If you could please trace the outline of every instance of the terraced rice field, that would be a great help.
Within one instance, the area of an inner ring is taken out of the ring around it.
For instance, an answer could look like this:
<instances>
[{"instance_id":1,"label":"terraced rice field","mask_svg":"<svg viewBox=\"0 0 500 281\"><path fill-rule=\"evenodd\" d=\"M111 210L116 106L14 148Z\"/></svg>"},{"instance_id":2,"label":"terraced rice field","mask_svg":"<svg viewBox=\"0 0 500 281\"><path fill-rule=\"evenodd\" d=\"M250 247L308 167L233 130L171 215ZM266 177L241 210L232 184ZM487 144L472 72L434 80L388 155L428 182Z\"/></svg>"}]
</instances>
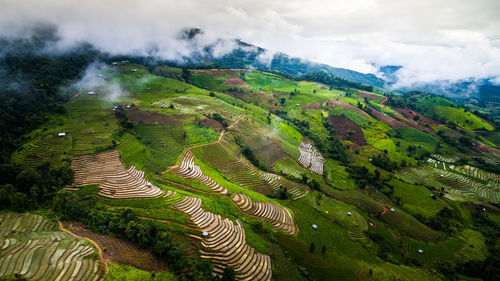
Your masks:
<instances>
[{"instance_id":1,"label":"terraced rice field","mask_svg":"<svg viewBox=\"0 0 500 281\"><path fill-rule=\"evenodd\" d=\"M393 198L399 198L400 205L406 210L413 215L418 214L422 215L426 217L430 217L434 215L440 211L446 204L440 200L435 200L431 198L432 192L423 186L421 185L414 185L396 180L397 179L393 179L387 183L394 188Z\"/></svg>"},{"instance_id":2,"label":"terraced rice field","mask_svg":"<svg viewBox=\"0 0 500 281\"><path fill-rule=\"evenodd\" d=\"M274 229L282 229L286 232L291 234L295 234L296 230L295 225L291 213L286 209L273 203L267 202L254 202L247 196L243 194L235 194L232 200L242 211L250 215L263 218L271 222Z\"/></svg>"},{"instance_id":3,"label":"terraced rice field","mask_svg":"<svg viewBox=\"0 0 500 281\"><path fill-rule=\"evenodd\" d=\"M224 268L229 267L233 268L236 273L236 280L271 280L272 274L271 260L269 256L258 253L246 243L245 232L244 228L239 220L236 221L236 226L231 220L201 209L201 199L187 196L180 201L172 205L176 209L189 215L193 223L206 235L201 238L201 243L204 248L201 252L201 257L209 259L213 262L213 275L221 276Z\"/></svg>"},{"instance_id":4,"label":"terraced rice field","mask_svg":"<svg viewBox=\"0 0 500 281\"><path fill-rule=\"evenodd\" d=\"M357 239L351 239L351 234L349 230L330 220L323 211L316 210L310 206L303 200L300 200L293 203L294 208L292 208L295 214L295 219L300 231L298 235L298 239L305 241L309 245L312 241L318 250L325 246L328 252L339 252L349 257L362 259L373 260L371 256ZM314 229L311 224L316 224L318 228ZM342 215L347 216L347 214Z\"/></svg>"},{"instance_id":5,"label":"terraced rice field","mask_svg":"<svg viewBox=\"0 0 500 281\"><path fill-rule=\"evenodd\" d=\"M160 259L160 262L152 253L124 240L112 237L108 235L103 235L95 233L85 227L81 222L71 221L61 221L64 228L81 237L84 237L94 241L103 249L104 258L111 261L118 263L131 265L137 268L148 271L156 271L165 267Z\"/></svg>"},{"instance_id":6,"label":"terraced rice field","mask_svg":"<svg viewBox=\"0 0 500 281\"><path fill-rule=\"evenodd\" d=\"M495 174L472 166L466 165L462 166L458 166L454 167L455 170L459 172L467 175L471 177L477 178L483 181L488 182L496 183L500 183L500 175Z\"/></svg>"},{"instance_id":7,"label":"terraced rice field","mask_svg":"<svg viewBox=\"0 0 500 281\"><path fill-rule=\"evenodd\" d=\"M428 185L440 190L443 186L448 193L468 198L484 201L498 202L500 199L500 186L491 184L485 184L461 174L447 170L438 169L438 167L424 166L406 168L397 172L396 176L408 182Z\"/></svg>"},{"instance_id":8,"label":"terraced rice field","mask_svg":"<svg viewBox=\"0 0 500 281\"><path fill-rule=\"evenodd\" d=\"M182 159L181 164L179 168L175 170L175 174L176 173L187 179L193 180L196 179L200 179L201 182L210 188L213 192L218 193L223 195L228 193L227 189L221 186L209 177L203 174L199 165L194 164L194 155L192 151L188 150L184 155Z\"/></svg>"},{"instance_id":9,"label":"terraced rice field","mask_svg":"<svg viewBox=\"0 0 500 281\"><path fill-rule=\"evenodd\" d=\"M267 173L257 169L242 156L232 152L222 143L196 148L194 151L201 160L217 168L230 180L241 186L266 194L272 190L279 191L282 186L286 187L288 192L294 200L308 194L307 188L298 184L291 182L272 173Z\"/></svg>"},{"instance_id":10,"label":"terraced rice field","mask_svg":"<svg viewBox=\"0 0 500 281\"><path fill-rule=\"evenodd\" d=\"M243 212L253 216L260 217L271 222L274 228L278 229L282 229L286 232L293 234L295 233L295 226L290 212L284 208L273 203L267 202L253 202L248 196L241 194L235 194L232 200ZM200 179L201 182L207 186L214 192L223 195L227 194L228 191L209 177L203 174L200 167L194 163L194 155L191 150L188 150L182 159L180 167L176 169L175 173L179 174L186 179Z\"/></svg>"},{"instance_id":11,"label":"terraced rice field","mask_svg":"<svg viewBox=\"0 0 500 281\"><path fill-rule=\"evenodd\" d=\"M325 161L321 153L313 146L311 142L304 139L302 139L300 146L299 144L300 156L298 162L303 166L311 170L311 172L321 175L323 174L323 165Z\"/></svg>"},{"instance_id":12,"label":"terraced rice field","mask_svg":"<svg viewBox=\"0 0 500 281\"><path fill-rule=\"evenodd\" d=\"M170 108L173 106L174 110L186 114L196 114L211 115L215 113L218 113L225 117L233 120L237 119L234 112L216 100L210 100L205 97L185 96L178 96L178 97L162 99L153 103L154 106L166 108Z\"/></svg>"},{"instance_id":13,"label":"terraced rice field","mask_svg":"<svg viewBox=\"0 0 500 281\"><path fill-rule=\"evenodd\" d=\"M410 257L414 258L423 264L431 265L440 264L443 260L452 261L456 258L455 254L463 247L465 243L462 239L455 237L451 237L446 240L441 242L435 243L425 243L409 238L404 239L404 244L407 250ZM417 252L420 248L424 252L422 253Z\"/></svg>"},{"instance_id":14,"label":"terraced rice field","mask_svg":"<svg viewBox=\"0 0 500 281\"><path fill-rule=\"evenodd\" d=\"M143 165L148 171L159 172L163 171L167 166L175 164L176 159L182 152L185 142L183 137L184 131L181 125L174 125L166 127L161 125L141 124L136 125L136 132L141 137L140 142L150 148L151 154L151 158Z\"/></svg>"},{"instance_id":15,"label":"terraced rice field","mask_svg":"<svg viewBox=\"0 0 500 281\"><path fill-rule=\"evenodd\" d=\"M278 161L273 168L274 171L288 175L297 178L301 178L301 176L308 170L304 170L304 168L298 165L296 161L290 158L285 158Z\"/></svg>"},{"instance_id":16,"label":"terraced rice field","mask_svg":"<svg viewBox=\"0 0 500 281\"><path fill-rule=\"evenodd\" d=\"M119 126L111 108L113 106L109 100L104 97L84 95L81 95L77 98L72 100L65 105L68 112L67 119L64 120L64 127L59 130L73 137L74 144L72 154L75 155L81 155L93 153L96 148L100 148L111 147L113 137L119 130Z\"/></svg>"},{"instance_id":17,"label":"terraced rice field","mask_svg":"<svg viewBox=\"0 0 500 281\"><path fill-rule=\"evenodd\" d=\"M144 179L144 172L138 170L133 166L126 170L120 160L118 151L114 150L94 155L86 155L73 158L71 167L75 172L75 176L74 181L76 186L91 185L99 185L99 195L111 198L155 197L161 195L163 191Z\"/></svg>"},{"instance_id":18,"label":"terraced rice field","mask_svg":"<svg viewBox=\"0 0 500 281\"><path fill-rule=\"evenodd\" d=\"M172 106L175 110L185 114L194 114L197 112L205 110L209 106L205 105L187 105L181 102L182 97L178 97L176 98L165 98L153 103L153 105L160 107L164 107L167 108ZM199 98L191 97L187 97L184 99L189 99L193 101L197 101L198 99ZM215 111L211 111L213 112L206 112L209 113L215 113Z\"/></svg>"},{"instance_id":19,"label":"terraced rice field","mask_svg":"<svg viewBox=\"0 0 500 281\"><path fill-rule=\"evenodd\" d=\"M17 162L20 163L23 168L33 168L38 166L45 162L49 162L51 165L56 166L61 163L61 161L71 148L71 136L59 137L55 134L51 134L35 142L31 142L24 146L18 151L16 153Z\"/></svg>"},{"instance_id":20,"label":"terraced rice field","mask_svg":"<svg viewBox=\"0 0 500 281\"><path fill-rule=\"evenodd\" d=\"M432 157L433 158L439 161L448 163L453 164L458 160L458 157L454 156L444 156L437 154L433 154Z\"/></svg>"},{"instance_id":21,"label":"terraced rice field","mask_svg":"<svg viewBox=\"0 0 500 281\"><path fill-rule=\"evenodd\" d=\"M98 280L103 277L104 272L97 261L87 257L95 251L85 240L78 239L64 232L59 231L55 224L38 215L28 214L5 214L0 214L0 276L19 274L31 280Z\"/></svg>"},{"instance_id":22,"label":"terraced rice field","mask_svg":"<svg viewBox=\"0 0 500 281\"><path fill-rule=\"evenodd\" d=\"M321 197L321 199L308 197L309 200L315 202L311 202L313 208L320 212L327 218L337 223L345 229L349 233L351 240L361 240L366 238L365 231L369 230L368 229L368 223L365 218L354 209L350 206L340 201L338 201L332 198L325 197ZM351 213L351 216L347 215L347 211Z\"/></svg>"}]
</instances>

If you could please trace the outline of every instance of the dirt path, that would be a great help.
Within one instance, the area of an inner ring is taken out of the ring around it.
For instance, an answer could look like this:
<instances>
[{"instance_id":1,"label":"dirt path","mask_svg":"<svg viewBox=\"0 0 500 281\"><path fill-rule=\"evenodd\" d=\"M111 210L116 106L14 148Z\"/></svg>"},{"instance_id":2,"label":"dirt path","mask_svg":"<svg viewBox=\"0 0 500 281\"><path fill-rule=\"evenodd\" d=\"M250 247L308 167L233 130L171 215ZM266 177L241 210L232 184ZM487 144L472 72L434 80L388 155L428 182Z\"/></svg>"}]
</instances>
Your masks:
<instances>
[{"instance_id":1,"label":"dirt path","mask_svg":"<svg viewBox=\"0 0 500 281\"><path fill-rule=\"evenodd\" d=\"M75 234L69 230L65 228L64 227L61 222L62 221L58 220L58 223L61 230L75 237L86 240L93 244L98 250L99 256L105 268L105 272L103 276L98 280L102 281L104 279L108 272L108 267L107 263L109 263L109 260L104 257L103 251L99 244L93 240L87 237L83 237Z\"/></svg>"},{"instance_id":2,"label":"dirt path","mask_svg":"<svg viewBox=\"0 0 500 281\"><path fill-rule=\"evenodd\" d=\"M385 103L388 99L388 98L386 95L385 97L380 103L380 105L385 105Z\"/></svg>"},{"instance_id":3,"label":"dirt path","mask_svg":"<svg viewBox=\"0 0 500 281\"><path fill-rule=\"evenodd\" d=\"M79 92L78 92L70 98L70 100L75 98L79 96L82 92L82 88L80 88Z\"/></svg>"},{"instance_id":4,"label":"dirt path","mask_svg":"<svg viewBox=\"0 0 500 281\"><path fill-rule=\"evenodd\" d=\"M185 156L183 155L190 150L194 149L195 148L211 145L220 143L222 140L226 132L226 129L230 129L239 123L239 121L244 117L242 117L226 128L225 130L221 131L219 138L216 142L206 143L193 146L189 147L184 153L181 158ZM170 171L179 167L179 164L171 166L168 169L161 173L164 174Z\"/></svg>"}]
</instances>

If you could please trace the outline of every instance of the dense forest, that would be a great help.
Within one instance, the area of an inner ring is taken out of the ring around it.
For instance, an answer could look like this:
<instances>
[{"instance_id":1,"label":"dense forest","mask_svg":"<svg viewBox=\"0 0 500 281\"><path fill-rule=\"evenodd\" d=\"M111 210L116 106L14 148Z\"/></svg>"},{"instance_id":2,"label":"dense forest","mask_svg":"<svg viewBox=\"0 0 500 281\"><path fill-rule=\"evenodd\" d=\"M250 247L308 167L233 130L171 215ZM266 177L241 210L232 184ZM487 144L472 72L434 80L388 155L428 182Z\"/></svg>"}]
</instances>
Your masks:
<instances>
[{"instance_id":1,"label":"dense forest","mask_svg":"<svg viewBox=\"0 0 500 281\"><path fill-rule=\"evenodd\" d=\"M72 93L62 90L71 81L79 78L87 66L95 60L98 52L85 43L65 52L54 54L44 50L48 45L53 43L55 39L53 34L45 32L35 33L30 39L0 40L0 82L3 86L0 90L0 129L2 133L0 137L0 163L8 163L10 155L22 141L21 136L46 121L49 114L59 114L64 113L64 109L60 104L68 100Z\"/></svg>"}]
</instances>

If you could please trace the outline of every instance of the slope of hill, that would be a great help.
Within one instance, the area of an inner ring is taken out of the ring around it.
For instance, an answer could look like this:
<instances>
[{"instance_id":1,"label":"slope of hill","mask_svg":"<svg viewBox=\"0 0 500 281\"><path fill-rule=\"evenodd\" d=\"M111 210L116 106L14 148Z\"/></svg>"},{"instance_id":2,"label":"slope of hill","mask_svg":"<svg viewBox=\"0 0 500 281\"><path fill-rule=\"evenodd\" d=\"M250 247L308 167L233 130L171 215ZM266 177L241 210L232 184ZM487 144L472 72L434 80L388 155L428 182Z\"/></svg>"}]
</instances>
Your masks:
<instances>
[{"instance_id":1,"label":"slope of hill","mask_svg":"<svg viewBox=\"0 0 500 281\"><path fill-rule=\"evenodd\" d=\"M118 61L107 65L97 74L102 84L83 87L81 93L63 105L66 112L55 116L25 136L24 142L11 157L11 162L41 173L40 162L47 161L53 166L74 166L77 173L75 185L58 192L50 210L62 218L81 221L91 231L128 240L152 252L167 263L169 271L180 279L213 280L218 276L234 274L236 280L330 280L333 275L341 279L380 280L436 280L452 278L454 273L461 278L494 276L500 219L498 178L500 157L494 135L499 133L494 124L446 99L422 94L388 97L379 93L351 88L338 88L312 81L298 81L274 73L247 69L183 69ZM127 270L123 265L110 266L110 276L118 276ZM109 196L109 190L127 191L124 196ZM122 95L112 95L110 84L117 85ZM26 196L35 196L33 189L18 191ZM471 270L470 265L481 265L481 272ZM18 184L14 178L9 184Z\"/></svg>"}]
</instances>

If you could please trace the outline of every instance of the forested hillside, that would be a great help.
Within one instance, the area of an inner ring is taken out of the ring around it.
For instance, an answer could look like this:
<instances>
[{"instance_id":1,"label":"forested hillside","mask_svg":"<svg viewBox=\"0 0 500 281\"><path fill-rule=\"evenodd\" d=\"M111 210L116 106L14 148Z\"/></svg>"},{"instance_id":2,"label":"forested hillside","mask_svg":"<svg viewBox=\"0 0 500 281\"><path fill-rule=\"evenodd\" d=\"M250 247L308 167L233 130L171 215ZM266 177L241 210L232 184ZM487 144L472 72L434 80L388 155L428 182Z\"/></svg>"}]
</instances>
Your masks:
<instances>
[{"instance_id":1,"label":"forested hillside","mask_svg":"<svg viewBox=\"0 0 500 281\"><path fill-rule=\"evenodd\" d=\"M246 68L255 63L255 56L233 54L220 60L218 67L179 65L149 57L111 56L84 44L62 53L45 52L51 37L2 42L0 123L2 130L2 160L0 170L0 278L30 278L34 280L98 280L123 280L129 278L140 280L328 280L344 280L499 280L500 192L500 135L497 123L476 110L426 92L382 93L366 80L335 75L284 57L274 57L280 62L269 71Z\"/></svg>"}]
</instances>

